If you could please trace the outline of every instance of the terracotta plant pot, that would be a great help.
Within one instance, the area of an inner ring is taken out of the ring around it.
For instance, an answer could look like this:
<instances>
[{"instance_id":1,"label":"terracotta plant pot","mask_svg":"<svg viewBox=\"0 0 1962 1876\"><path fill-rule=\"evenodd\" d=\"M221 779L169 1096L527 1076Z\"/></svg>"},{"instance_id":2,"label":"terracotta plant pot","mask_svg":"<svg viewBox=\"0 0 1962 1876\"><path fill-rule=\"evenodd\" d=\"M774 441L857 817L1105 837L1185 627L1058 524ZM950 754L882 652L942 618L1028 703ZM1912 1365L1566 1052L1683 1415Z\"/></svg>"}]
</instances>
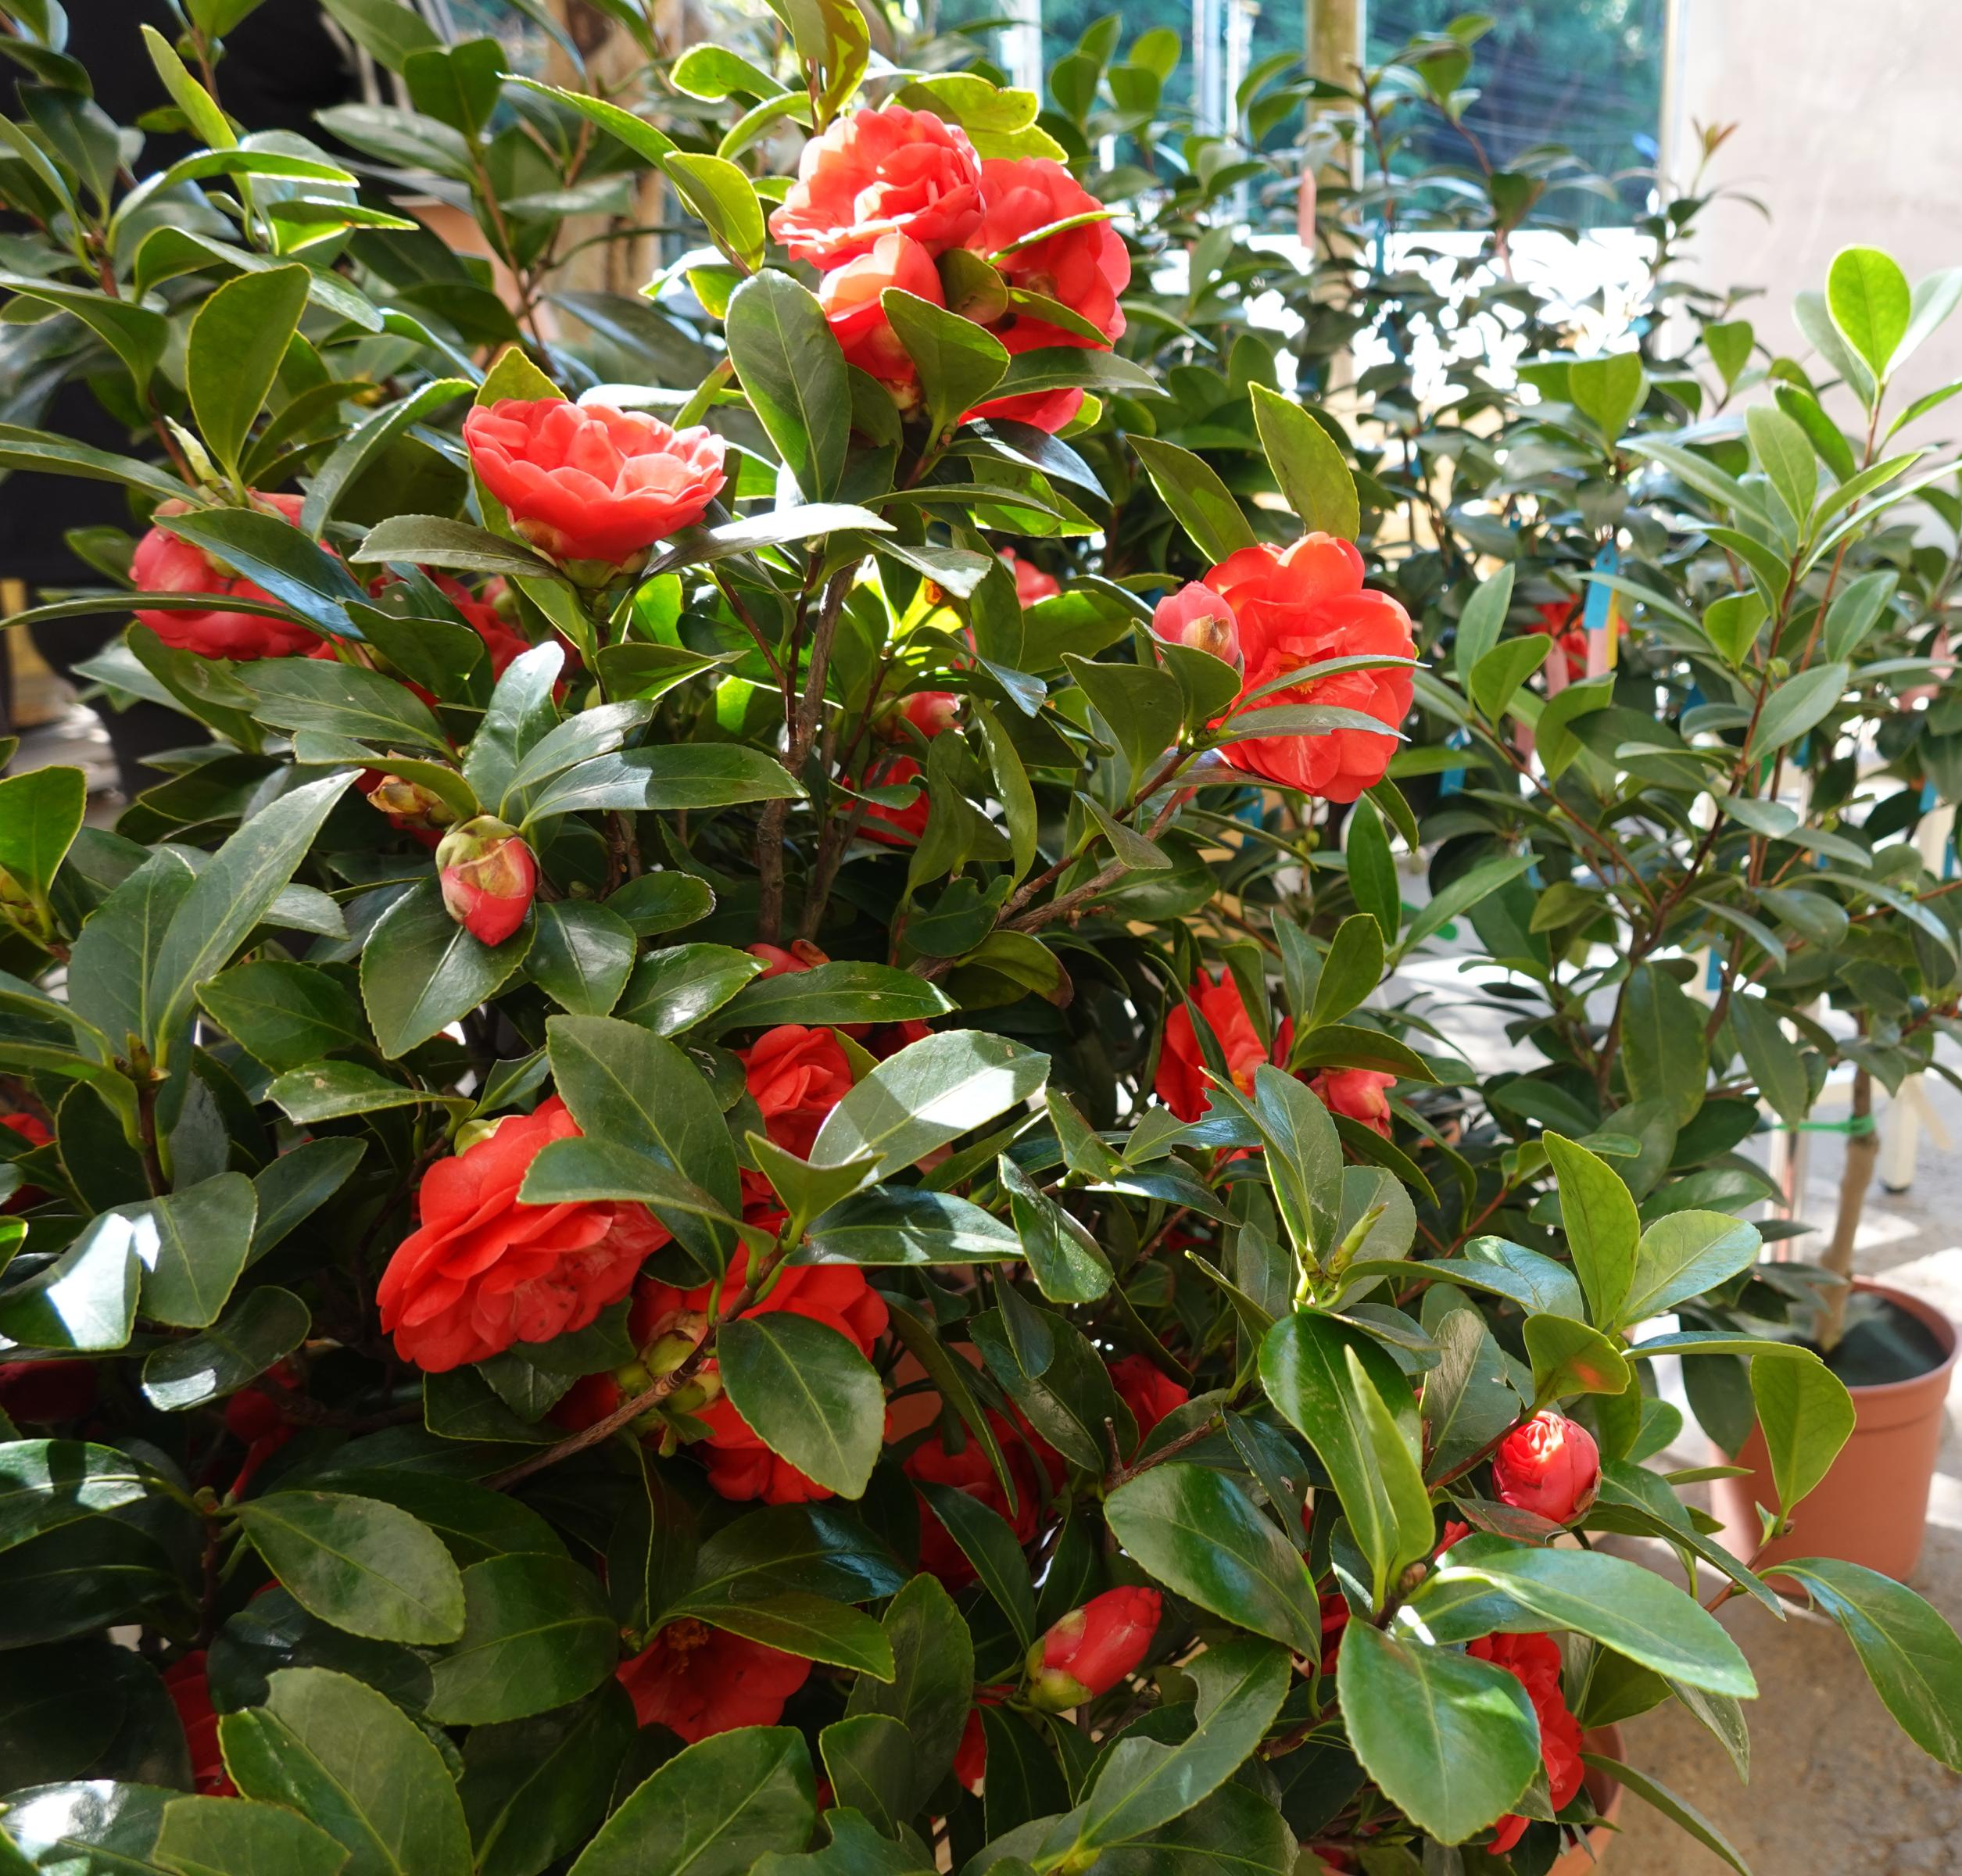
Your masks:
<instances>
[{"instance_id":1,"label":"terracotta plant pot","mask_svg":"<svg viewBox=\"0 0 1962 1876\"><path fill-rule=\"evenodd\" d=\"M1946 1355L1937 1367L1903 1381L1851 1387L1856 1416L1855 1429L1825 1478L1799 1506L1792 1532L1767 1547L1756 1567L1761 1571L1781 1558L1821 1556L1856 1563L1900 1581L1911 1576L1921 1556L1931 1486L1942 1430L1945 1401L1959 1351L1957 1326L1932 1305L1898 1289L1857 1279L1854 1287L1899 1307L1928 1327ZM1762 1431L1755 1426L1735 1463L1751 1468L1748 1475L1712 1481L1712 1511L1724 1523L1718 1538L1734 1554L1749 1562L1756 1550L1760 1523L1754 1505L1775 1505L1775 1494Z\"/></svg>"},{"instance_id":2,"label":"terracotta plant pot","mask_svg":"<svg viewBox=\"0 0 1962 1876\"><path fill-rule=\"evenodd\" d=\"M1563 1853L1550 1867L1549 1876L1589 1876L1605 1856L1617 1834L1614 1827L1622 1804L1623 1787L1609 1774L1589 1766L1585 1771L1583 1781L1602 1821L1590 1831L1585 1846L1577 1846ZM1583 1733L1583 1749L1619 1761L1623 1760L1623 1745L1618 1726L1612 1724Z\"/></svg>"}]
</instances>

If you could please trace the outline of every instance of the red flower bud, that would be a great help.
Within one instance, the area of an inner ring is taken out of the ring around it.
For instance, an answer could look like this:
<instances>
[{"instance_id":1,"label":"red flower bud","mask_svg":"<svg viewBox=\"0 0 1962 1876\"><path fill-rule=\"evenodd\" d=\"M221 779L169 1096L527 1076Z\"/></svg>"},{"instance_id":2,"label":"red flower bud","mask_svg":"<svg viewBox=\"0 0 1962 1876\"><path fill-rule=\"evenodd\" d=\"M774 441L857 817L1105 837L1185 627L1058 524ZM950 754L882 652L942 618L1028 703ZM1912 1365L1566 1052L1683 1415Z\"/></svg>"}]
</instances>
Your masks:
<instances>
[{"instance_id":1,"label":"red flower bud","mask_svg":"<svg viewBox=\"0 0 1962 1876\"><path fill-rule=\"evenodd\" d=\"M436 852L443 902L450 917L487 946L500 943L521 925L536 891L538 867L529 848L512 829L494 817L484 814L462 825L445 837Z\"/></svg>"},{"instance_id":2,"label":"red flower bud","mask_svg":"<svg viewBox=\"0 0 1962 1876\"><path fill-rule=\"evenodd\" d=\"M1030 1648L1027 1661L1028 1699L1036 1707L1058 1713L1075 1707L1105 1692L1137 1667L1148 1649L1159 1619L1162 1596L1155 1588L1126 1586L1105 1591L1061 1619Z\"/></svg>"},{"instance_id":3,"label":"red flower bud","mask_svg":"<svg viewBox=\"0 0 1962 1876\"><path fill-rule=\"evenodd\" d=\"M781 975L800 973L832 961L826 953L811 941L798 938L787 949L772 943L760 941L747 947L749 954L761 961L765 967L756 981L761 982Z\"/></svg>"},{"instance_id":4,"label":"red flower bud","mask_svg":"<svg viewBox=\"0 0 1962 1876\"><path fill-rule=\"evenodd\" d=\"M1555 1523L1565 1523L1584 1513L1594 1502L1599 1482L1599 1455L1595 1441L1584 1427L1550 1410L1543 1410L1507 1436L1492 1462L1495 1495L1503 1503L1535 1513Z\"/></svg>"},{"instance_id":5,"label":"red flower bud","mask_svg":"<svg viewBox=\"0 0 1962 1876\"><path fill-rule=\"evenodd\" d=\"M1221 596L1199 582L1190 582L1159 602L1152 617L1152 631L1160 639L1201 650L1237 667L1242 662L1237 626L1231 606Z\"/></svg>"},{"instance_id":6,"label":"red flower bud","mask_svg":"<svg viewBox=\"0 0 1962 1876\"><path fill-rule=\"evenodd\" d=\"M954 693L936 690L915 692L905 698L898 714L929 739L955 726L958 718L959 699Z\"/></svg>"}]
</instances>

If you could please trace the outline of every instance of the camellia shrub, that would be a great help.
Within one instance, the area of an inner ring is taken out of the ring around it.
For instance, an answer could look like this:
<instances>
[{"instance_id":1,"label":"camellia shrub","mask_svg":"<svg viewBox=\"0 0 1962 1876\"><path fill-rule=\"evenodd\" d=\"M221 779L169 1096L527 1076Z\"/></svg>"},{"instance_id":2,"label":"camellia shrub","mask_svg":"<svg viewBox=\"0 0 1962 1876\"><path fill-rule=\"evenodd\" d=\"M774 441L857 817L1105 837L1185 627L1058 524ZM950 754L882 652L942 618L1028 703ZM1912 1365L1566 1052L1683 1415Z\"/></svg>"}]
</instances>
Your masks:
<instances>
[{"instance_id":1,"label":"camellia shrub","mask_svg":"<svg viewBox=\"0 0 1962 1876\"><path fill-rule=\"evenodd\" d=\"M241 9L192 5L184 56L152 52L202 148L160 172L91 101L57 15L21 3L7 45L31 70L0 188L34 230L12 240L8 307L54 371L88 377L133 441L127 453L0 428L0 463L107 479L130 492L133 525L84 546L115 585L49 600L30 621L127 615L91 668L107 692L180 711L185 745L111 830L85 825L78 771L0 782L0 1073L7 1076L9 1212L0 1224L0 1853L10 1868L500 1876L1090 1870L1542 1871L1581 1833L1614 1779L1730 1856L1716 1828L1617 1757L1599 1727L1674 1699L1743 1763L1749 1664L1711 1612L1741 1593L1784 1613L1654 1462L1678 1428L1656 1359L1734 1363L1770 1437L1780 1516L1817 1484L1850 1423L1846 1389L1811 1348L1760 1334L1779 1269L1725 1208L1760 1044L1726 1070L1671 962L1724 841L1788 840L1755 788L1771 732L1853 722L1856 633L1826 596L1838 542L1880 552L1808 409L1745 443L1623 443L1650 378L1569 362L1537 424L1576 485L1670 469L1663 567L1785 582L1718 598L1713 625L1628 571L1658 623L1607 683L1540 702L1548 641L1520 584L1409 556L1386 578L1382 488L1299 399L1250 367L1226 435L1166 417L1193 383L1131 356L1163 313L1112 214L1063 159L1087 156L983 72L871 73L865 23L850 5L786 8L782 75L704 45L648 85L717 106L668 114L505 76L488 42L448 45L388 0L336 4L413 106L345 108L363 172L414 168L474 202L519 304L358 194L356 170L223 111L222 24ZM1905 1588L1831 1560L1781 1561L1778 1577L1845 1627L1889 1708L1929 1753L1962 1766L1962 1641ZM1509 1103L1382 986L1462 919L1537 986L1523 1030L1552 1069ZM710 244L641 303L558 292L566 205L653 173ZM1916 996L1950 983L1921 881L1859 845L1859 918ZM1678 734L1640 707L1683 665L1724 687ZM1428 900L1406 914L1391 845L1441 846ZM1791 678L1808 618L1824 610L1831 682ZM1659 1537L1688 1589L1601 1540ZM1238 493L1200 453L1251 439ZM1412 801L1445 764L1476 772L1455 797ZM1721 901L1745 942L1778 942L1757 911ZM1697 822L1706 768L1731 779L1717 819ZM1571 544L1575 524L1538 496L1527 519Z\"/></svg>"}]
</instances>

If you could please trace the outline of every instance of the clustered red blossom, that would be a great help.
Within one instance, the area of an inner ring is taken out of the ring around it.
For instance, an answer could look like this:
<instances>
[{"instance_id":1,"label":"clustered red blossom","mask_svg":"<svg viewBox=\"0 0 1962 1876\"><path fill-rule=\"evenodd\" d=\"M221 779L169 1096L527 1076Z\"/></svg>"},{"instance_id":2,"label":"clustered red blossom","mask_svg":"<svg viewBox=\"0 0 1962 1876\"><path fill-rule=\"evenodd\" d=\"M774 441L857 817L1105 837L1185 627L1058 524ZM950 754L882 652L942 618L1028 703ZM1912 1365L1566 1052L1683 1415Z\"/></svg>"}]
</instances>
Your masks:
<instances>
[{"instance_id":1,"label":"clustered red blossom","mask_svg":"<svg viewBox=\"0 0 1962 1876\"><path fill-rule=\"evenodd\" d=\"M890 105L845 116L805 146L797 181L770 219L770 231L795 257L820 269L819 300L848 362L877 378L907 410L918 403L917 368L887 319L880 295L893 289L943 307L954 275L939 263L956 250L976 256L997 270L1000 291L976 298L966 291L952 310L986 326L1012 356L1040 349L1108 345L1126 329L1119 298L1130 281L1130 256L1097 202L1056 162L1045 159L980 159L965 131L929 112ZM1064 388L988 399L968 415L1014 419L1054 433L1072 421L1084 402L1082 390ZM1073 318L1065 325L1043 317L1043 302L1054 302Z\"/></svg>"},{"instance_id":2,"label":"clustered red blossom","mask_svg":"<svg viewBox=\"0 0 1962 1876\"><path fill-rule=\"evenodd\" d=\"M697 522L725 484L723 439L703 426L677 431L650 414L555 399L505 399L474 407L464 421L464 435L477 475L507 511L514 528L541 551L562 562L592 562L611 568L632 562L653 543Z\"/></svg>"},{"instance_id":3,"label":"clustered red blossom","mask_svg":"<svg viewBox=\"0 0 1962 1876\"><path fill-rule=\"evenodd\" d=\"M1558 1645L1545 1633L1491 1635L1471 1642L1466 1651L1473 1657L1493 1663L1513 1675L1526 1690L1537 1717L1550 1801L1556 1813L1570 1803L1581 1789L1584 1769L1581 1758L1581 1728L1566 1704L1561 1686L1562 1659ZM1527 1826L1525 1817L1509 1813L1497 1820L1488 1848L1494 1855L1502 1855L1515 1846Z\"/></svg>"}]
</instances>

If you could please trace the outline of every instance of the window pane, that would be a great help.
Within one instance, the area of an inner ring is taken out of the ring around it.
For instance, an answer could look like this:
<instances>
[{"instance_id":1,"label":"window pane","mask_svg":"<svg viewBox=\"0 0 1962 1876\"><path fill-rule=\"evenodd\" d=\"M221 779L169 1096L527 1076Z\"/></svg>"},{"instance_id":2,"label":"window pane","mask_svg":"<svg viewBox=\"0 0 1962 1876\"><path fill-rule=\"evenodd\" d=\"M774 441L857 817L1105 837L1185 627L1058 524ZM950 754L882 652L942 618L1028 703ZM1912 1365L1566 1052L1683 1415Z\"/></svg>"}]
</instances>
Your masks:
<instances>
[{"instance_id":1,"label":"window pane","mask_svg":"<svg viewBox=\"0 0 1962 1876\"><path fill-rule=\"evenodd\" d=\"M1491 13L1497 23L1474 45L1470 83L1480 93L1464 119L1495 167L1505 167L1523 150L1548 142L1570 148L1589 167L1605 175L1654 163L1659 130L1666 0L1513 0ZM1466 10L1461 0L1368 0L1368 55L1373 61L1395 52L1414 35L1437 34ZM1645 179L1631 178L1620 183L1621 213L1602 199L1568 191L1558 198L1561 213L1588 225L1626 220L1643 206L1649 189ZM1412 165L1473 161L1468 143L1431 115L1413 134L1409 155Z\"/></svg>"}]
</instances>

